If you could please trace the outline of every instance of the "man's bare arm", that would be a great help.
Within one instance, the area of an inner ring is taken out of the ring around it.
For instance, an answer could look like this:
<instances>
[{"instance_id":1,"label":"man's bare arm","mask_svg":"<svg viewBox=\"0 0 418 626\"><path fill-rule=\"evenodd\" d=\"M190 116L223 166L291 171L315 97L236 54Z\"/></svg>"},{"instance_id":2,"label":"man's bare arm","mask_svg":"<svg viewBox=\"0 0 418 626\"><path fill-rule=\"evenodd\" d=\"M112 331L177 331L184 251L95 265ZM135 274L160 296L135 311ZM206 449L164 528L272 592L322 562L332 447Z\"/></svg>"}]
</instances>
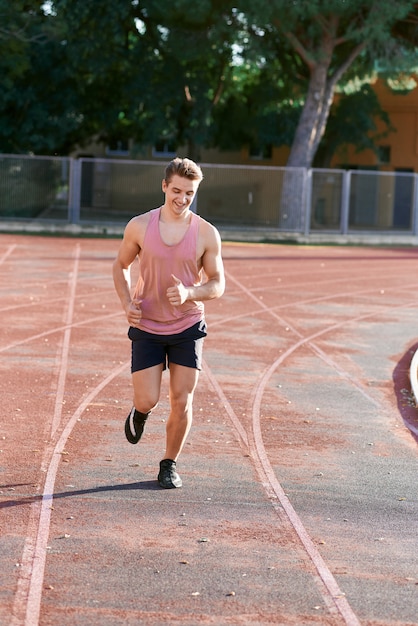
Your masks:
<instances>
[{"instance_id":1,"label":"man's bare arm","mask_svg":"<svg viewBox=\"0 0 418 626\"><path fill-rule=\"evenodd\" d=\"M183 285L181 281L173 275L173 286L167 290L167 297L173 305L178 306L188 300L193 301L203 301L218 298L223 295L225 288L225 280L223 264L221 253L221 241L218 231L212 226L207 223L205 237L206 235L205 250L202 259L202 267L207 279L202 285L192 286Z\"/></svg>"},{"instance_id":2,"label":"man's bare arm","mask_svg":"<svg viewBox=\"0 0 418 626\"><path fill-rule=\"evenodd\" d=\"M133 302L131 295L130 272L130 267L140 251L140 246L138 242L140 230L138 222L134 219L129 222L125 230L124 236L117 256L113 264L113 275L114 285L130 325L135 326L139 323L141 316L141 312L138 303Z\"/></svg>"}]
</instances>

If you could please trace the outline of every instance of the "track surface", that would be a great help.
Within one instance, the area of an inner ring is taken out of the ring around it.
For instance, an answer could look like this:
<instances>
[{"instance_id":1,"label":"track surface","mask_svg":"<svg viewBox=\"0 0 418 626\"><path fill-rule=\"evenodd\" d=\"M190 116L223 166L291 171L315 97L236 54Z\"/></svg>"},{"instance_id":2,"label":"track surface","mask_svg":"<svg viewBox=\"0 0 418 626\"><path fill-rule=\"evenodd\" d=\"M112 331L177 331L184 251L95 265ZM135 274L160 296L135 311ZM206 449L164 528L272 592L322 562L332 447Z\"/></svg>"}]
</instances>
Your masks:
<instances>
[{"instance_id":1,"label":"track surface","mask_svg":"<svg viewBox=\"0 0 418 626\"><path fill-rule=\"evenodd\" d=\"M206 305L209 331L205 349L205 365L196 395L194 427L178 465L185 486L180 490L161 491L156 484L157 467L163 451L167 387L139 445L131 447L123 437L123 424L131 403L127 326L111 283L111 264L118 248L118 240L61 239L0 235L0 335L2 418L0 427L1 515L0 623L15 626L75 625L79 626L241 624L382 626L418 624L417 455L418 422L408 377L410 362L417 347L417 250L223 244L228 288L223 298Z\"/></svg>"}]
</instances>

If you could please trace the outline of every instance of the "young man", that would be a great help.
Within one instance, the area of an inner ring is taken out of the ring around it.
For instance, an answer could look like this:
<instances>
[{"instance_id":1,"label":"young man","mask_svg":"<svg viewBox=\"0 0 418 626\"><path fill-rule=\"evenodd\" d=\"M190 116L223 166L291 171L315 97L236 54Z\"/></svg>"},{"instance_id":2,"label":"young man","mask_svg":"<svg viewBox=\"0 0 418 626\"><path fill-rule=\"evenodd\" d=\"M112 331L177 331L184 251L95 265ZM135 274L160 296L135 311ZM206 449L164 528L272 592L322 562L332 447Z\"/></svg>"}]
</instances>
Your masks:
<instances>
[{"instance_id":1,"label":"young man","mask_svg":"<svg viewBox=\"0 0 418 626\"><path fill-rule=\"evenodd\" d=\"M219 233L213 226L189 210L203 176L200 167L188 159L176 158L168 164L162 184L165 200L162 206L132 219L126 227L123 240L113 267L114 284L130 326L128 335L132 342L132 373L134 404L125 424L125 433L129 442L135 444L141 437L146 420L159 401L162 373L168 364L170 374L169 393L170 411L166 427L166 447L158 476L159 485L164 488L182 487L182 481L176 470L176 463L191 427L193 397L201 367L203 342L206 335L203 301L219 297L224 293L225 283ZM130 289L129 268L137 256L139 260L140 275L132 298Z\"/></svg>"}]
</instances>

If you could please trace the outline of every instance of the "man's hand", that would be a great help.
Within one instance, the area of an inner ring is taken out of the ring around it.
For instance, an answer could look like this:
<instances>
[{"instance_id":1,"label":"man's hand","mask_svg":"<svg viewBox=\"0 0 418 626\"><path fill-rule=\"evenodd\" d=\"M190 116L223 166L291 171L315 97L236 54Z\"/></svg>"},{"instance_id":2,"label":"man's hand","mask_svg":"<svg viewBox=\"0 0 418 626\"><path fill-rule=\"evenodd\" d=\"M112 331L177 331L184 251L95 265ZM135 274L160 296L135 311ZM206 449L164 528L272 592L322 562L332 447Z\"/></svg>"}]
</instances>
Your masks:
<instances>
[{"instance_id":1,"label":"man's hand","mask_svg":"<svg viewBox=\"0 0 418 626\"><path fill-rule=\"evenodd\" d=\"M126 315L129 325L133 327L138 327L142 316L141 305L142 299L135 299L131 301L126 310Z\"/></svg>"},{"instance_id":2,"label":"man's hand","mask_svg":"<svg viewBox=\"0 0 418 626\"><path fill-rule=\"evenodd\" d=\"M166 293L169 301L173 306L179 306L187 300L188 296L188 289L183 284L176 276L172 275L174 285L168 288Z\"/></svg>"}]
</instances>

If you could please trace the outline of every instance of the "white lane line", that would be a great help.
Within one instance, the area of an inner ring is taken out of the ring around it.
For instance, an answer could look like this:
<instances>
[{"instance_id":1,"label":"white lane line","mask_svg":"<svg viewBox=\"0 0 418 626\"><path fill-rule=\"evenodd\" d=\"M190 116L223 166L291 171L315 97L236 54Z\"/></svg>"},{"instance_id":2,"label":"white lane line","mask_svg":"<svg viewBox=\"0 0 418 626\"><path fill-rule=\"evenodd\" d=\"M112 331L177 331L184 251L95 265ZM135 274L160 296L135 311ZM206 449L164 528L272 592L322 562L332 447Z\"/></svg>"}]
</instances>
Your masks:
<instances>
[{"instance_id":1,"label":"white lane line","mask_svg":"<svg viewBox=\"0 0 418 626\"><path fill-rule=\"evenodd\" d=\"M11 244L6 251L0 258L0 265L4 263L6 259L10 256L17 246L17 244Z\"/></svg>"},{"instance_id":2,"label":"white lane line","mask_svg":"<svg viewBox=\"0 0 418 626\"><path fill-rule=\"evenodd\" d=\"M81 246L77 244L73 253L74 260L73 269L69 276L68 287L68 304L66 313L63 321L66 326L62 344L61 352L57 357L57 363L59 367L59 374L57 384L52 424L51 425L51 438L53 438L59 426L62 417L63 401L65 389L65 385L68 368L68 361L73 318L79 266L80 254Z\"/></svg>"},{"instance_id":3,"label":"white lane line","mask_svg":"<svg viewBox=\"0 0 418 626\"><path fill-rule=\"evenodd\" d=\"M299 332L287 324L300 339L269 366L255 387L253 404L252 417L254 444L249 448L253 458L256 454L255 465L267 494L270 498L272 490L279 501L317 571L321 580L325 587L321 589L322 596L331 612L337 610L348 626L360 626L360 622L347 601L344 594L340 589L334 577L317 549L292 505L286 495L272 468L265 449L262 436L260 422L261 404L266 385L277 368L287 357L301 346L305 344L315 349L316 347L310 340L328 332L329 328L320 330L309 337L302 337ZM249 290L236 279L229 275L235 284L240 287L245 294L255 300L263 310L268 308L262 303ZM283 319L269 311L280 321L285 324ZM322 356L322 351L318 350L318 356ZM332 328L341 324L335 324ZM233 412L232 406L229 410ZM239 422L236 415L235 419Z\"/></svg>"},{"instance_id":4,"label":"white lane line","mask_svg":"<svg viewBox=\"0 0 418 626\"><path fill-rule=\"evenodd\" d=\"M68 327L64 325L65 326L56 327L47 331L30 336L0 348L0 353L10 350L16 347L33 341L56 333L66 329ZM71 324L71 327L74 328L89 324L93 322L103 322L103 320L108 320L112 318L118 317L122 317L123 311L115 313L107 315L103 315L94 317L75 323Z\"/></svg>"},{"instance_id":5,"label":"white lane line","mask_svg":"<svg viewBox=\"0 0 418 626\"><path fill-rule=\"evenodd\" d=\"M276 502L279 501L281 505L320 577L321 582L320 591L330 613L339 613L343 618L347 626L361 626L344 596L332 574L323 560L278 481L268 459L262 440L259 421L260 405L265 385L278 364L279 358L268 369L257 386L253 406L253 442L249 443L244 429L239 419L216 380L207 363L204 361L204 371L219 397L238 435L239 441L245 451L249 453L253 461L263 487L275 510L278 509Z\"/></svg>"},{"instance_id":6,"label":"white lane line","mask_svg":"<svg viewBox=\"0 0 418 626\"><path fill-rule=\"evenodd\" d=\"M239 419L236 415L228 400L225 395L223 391L205 360L203 360L204 370L205 373L222 403L225 409L235 428L240 440L240 442L247 451L248 448L248 439L247 434Z\"/></svg>"},{"instance_id":7,"label":"white lane line","mask_svg":"<svg viewBox=\"0 0 418 626\"><path fill-rule=\"evenodd\" d=\"M313 563L330 597L323 593L322 594L330 607L329 600L332 600L347 626L360 626L360 623L345 597L345 595L340 589L335 579L313 542L296 512L285 493L272 468L265 449L262 436L260 422L261 404L266 385L277 368L293 349L292 348L281 356L267 369L256 387L252 414L255 449L264 472L272 488Z\"/></svg>"},{"instance_id":8,"label":"white lane line","mask_svg":"<svg viewBox=\"0 0 418 626\"><path fill-rule=\"evenodd\" d=\"M65 449L66 442L78 420L88 406L101 390L130 366L130 361L124 363L114 370L86 396L67 423L52 453L52 457L49 464L43 491L42 500L33 504L35 509L39 509L39 521L37 531L35 527L36 536L29 534L26 539L21 562L20 581L23 581L21 587L27 586L27 594L21 592L16 595L13 610L13 616L10 626L22 626L22 621L19 616L25 608L24 626L38 626L40 614L45 567L53 498L53 494L56 477L62 453ZM22 607L22 603L26 603L26 607Z\"/></svg>"}]
</instances>

